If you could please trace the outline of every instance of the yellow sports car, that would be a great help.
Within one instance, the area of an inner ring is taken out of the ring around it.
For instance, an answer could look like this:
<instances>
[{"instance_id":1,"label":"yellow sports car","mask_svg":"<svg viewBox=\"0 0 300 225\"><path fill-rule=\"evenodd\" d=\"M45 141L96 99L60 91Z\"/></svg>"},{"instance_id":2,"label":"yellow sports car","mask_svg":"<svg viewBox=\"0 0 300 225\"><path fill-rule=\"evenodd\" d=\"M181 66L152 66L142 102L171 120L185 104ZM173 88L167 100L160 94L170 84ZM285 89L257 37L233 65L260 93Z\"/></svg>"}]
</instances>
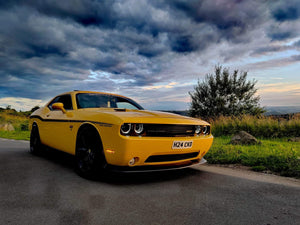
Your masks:
<instances>
[{"instance_id":1,"label":"yellow sports car","mask_svg":"<svg viewBox=\"0 0 300 225\"><path fill-rule=\"evenodd\" d=\"M145 110L133 100L120 95L97 92L83 91L72 91L57 96L44 106L31 114L30 119L31 134L30 139L30 152L36 154L41 152L44 145L76 156L76 170L81 176L88 177L105 170L122 171L141 171L175 169L205 162L203 158L211 146L213 140L209 123L201 120L169 113Z\"/></svg>"}]
</instances>

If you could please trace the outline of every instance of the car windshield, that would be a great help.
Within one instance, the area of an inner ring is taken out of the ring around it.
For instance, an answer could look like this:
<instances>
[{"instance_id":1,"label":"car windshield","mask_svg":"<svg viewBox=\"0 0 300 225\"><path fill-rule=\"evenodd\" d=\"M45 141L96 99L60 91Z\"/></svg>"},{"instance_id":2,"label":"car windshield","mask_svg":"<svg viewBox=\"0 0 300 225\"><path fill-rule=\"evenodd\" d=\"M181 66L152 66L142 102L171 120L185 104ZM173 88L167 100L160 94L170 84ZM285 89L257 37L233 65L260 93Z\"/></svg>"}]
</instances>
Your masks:
<instances>
[{"instance_id":1,"label":"car windshield","mask_svg":"<svg viewBox=\"0 0 300 225\"><path fill-rule=\"evenodd\" d=\"M117 96L103 94L91 93L80 93L76 95L76 97L77 105L78 109L83 108L112 108L133 109L142 110L143 108L137 103L130 99Z\"/></svg>"}]
</instances>

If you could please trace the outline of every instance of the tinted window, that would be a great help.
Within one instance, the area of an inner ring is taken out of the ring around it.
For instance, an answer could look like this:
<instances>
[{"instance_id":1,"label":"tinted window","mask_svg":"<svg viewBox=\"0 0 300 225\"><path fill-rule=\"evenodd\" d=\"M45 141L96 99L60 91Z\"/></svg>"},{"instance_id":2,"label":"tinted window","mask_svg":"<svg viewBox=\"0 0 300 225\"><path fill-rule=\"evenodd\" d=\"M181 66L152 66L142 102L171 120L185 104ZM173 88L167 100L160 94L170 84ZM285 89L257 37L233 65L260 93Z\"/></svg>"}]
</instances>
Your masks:
<instances>
[{"instance_id":1,"label":"tinted window","mask_svg":"<svg viewBox=\"0 0 300 225\"><path fill-rule=\"evenodd\" d=\"M63 103L64 104L64 108L67 110L71 110L73 109L72 104L72 102L71 95L61 95L63 96L59 96L54 99L48 106L50 110L53 110L52 107L53 104L57 102Z\"/></svg>"},{"instance_id":2,"label":"tinted window","mask_svg":"<svg viewBox=\"0 0 300 225\"><path fill-rule=\"evenodd\" d=\"M129 102L125 101L122 101L123 100L119 98L118 100L122 100L121 101L117 101L116 103L117 107L115 108L119 108L132 109L137 109L137 107Z\"/></svg>"},{"instance_id":3,"label":"tinted window","mask_svg":"<svg viewBox=\"0 0 300 225\"><path fill-rule=\"evenodd\" d=\"M81 93L76 95L77 107L80 108L116 108L137 109L143 109L141 106L132 100L131 99L123 98L117 96L101 94L87 93Z\"/></svg>"}]
</instances>

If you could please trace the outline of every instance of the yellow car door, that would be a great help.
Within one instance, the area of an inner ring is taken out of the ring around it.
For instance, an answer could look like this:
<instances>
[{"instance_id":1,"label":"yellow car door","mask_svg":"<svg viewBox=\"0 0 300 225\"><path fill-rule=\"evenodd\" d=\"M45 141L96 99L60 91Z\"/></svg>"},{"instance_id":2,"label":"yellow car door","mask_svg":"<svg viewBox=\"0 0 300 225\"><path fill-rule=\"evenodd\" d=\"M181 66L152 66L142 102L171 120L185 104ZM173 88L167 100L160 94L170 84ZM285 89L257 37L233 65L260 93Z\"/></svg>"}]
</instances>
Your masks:
<instances>
[{"instance_id":1,"label":"yellow car door","mask_svg":"<svg viewBox=\"0 0 300 225\"><path fill-rule=\"evenodd\" d=\"M75 149L76 135L75 129L73 129L74 125L74 119L73 108L71 99L71 95L63 95L59 96L49 103L48 107L50 110L46 115L46 117L43 123L42 129L44 140L44 144L45 144L53 148L61 150L69 153L74 154ZM62 108L56 106L58 106L64 107Z\"/></svg>"}]
</instances>

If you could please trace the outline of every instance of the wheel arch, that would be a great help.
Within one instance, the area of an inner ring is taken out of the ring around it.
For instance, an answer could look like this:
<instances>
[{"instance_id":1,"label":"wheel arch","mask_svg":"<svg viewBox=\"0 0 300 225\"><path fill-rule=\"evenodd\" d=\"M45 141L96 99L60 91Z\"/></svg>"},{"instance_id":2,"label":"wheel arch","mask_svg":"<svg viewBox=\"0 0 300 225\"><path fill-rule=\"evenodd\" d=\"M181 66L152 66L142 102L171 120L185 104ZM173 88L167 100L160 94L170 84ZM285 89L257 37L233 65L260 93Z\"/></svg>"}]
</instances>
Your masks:
<instances>
[{"instance_id":1,"label":"wheel arch","mask_svg":"<svg viewBox=\"0 0 300 225\"><path fill-rule=\"evenodd\" d=\"M102 150L103 151L104 151L102 139L100 133L98 129L94 124L87 122L82 124L81 124L78 129L77 131L76 138L75 153L76 155L76 147L77 149L78 140L80 133L84 131L85 129L89 129L96 133L98 137L101 144Z\"/></svg>"},{"instance_id":2,"label":"wheel arch","mask_svg":"<svg viewBox=\"0 0 300 225\"><path fill-rule=\"evenodd\" d=\"M37 119L30 119L29 122L29 131L31 131L33 127L34 126L36 126L39 130L39 128L41 125L41 121Z\"/></svg>"},{"instance_id":3,"label":"wheel arch","mask_svg":"<svg viewBox=\"0 0 300 225\"><path fill-rule=\"evenodd\" d=\"M31 130L33 126L37 126L38 128L38 123L35 121L33 121L31 126Z\"/></svg>"}]
</instances>

